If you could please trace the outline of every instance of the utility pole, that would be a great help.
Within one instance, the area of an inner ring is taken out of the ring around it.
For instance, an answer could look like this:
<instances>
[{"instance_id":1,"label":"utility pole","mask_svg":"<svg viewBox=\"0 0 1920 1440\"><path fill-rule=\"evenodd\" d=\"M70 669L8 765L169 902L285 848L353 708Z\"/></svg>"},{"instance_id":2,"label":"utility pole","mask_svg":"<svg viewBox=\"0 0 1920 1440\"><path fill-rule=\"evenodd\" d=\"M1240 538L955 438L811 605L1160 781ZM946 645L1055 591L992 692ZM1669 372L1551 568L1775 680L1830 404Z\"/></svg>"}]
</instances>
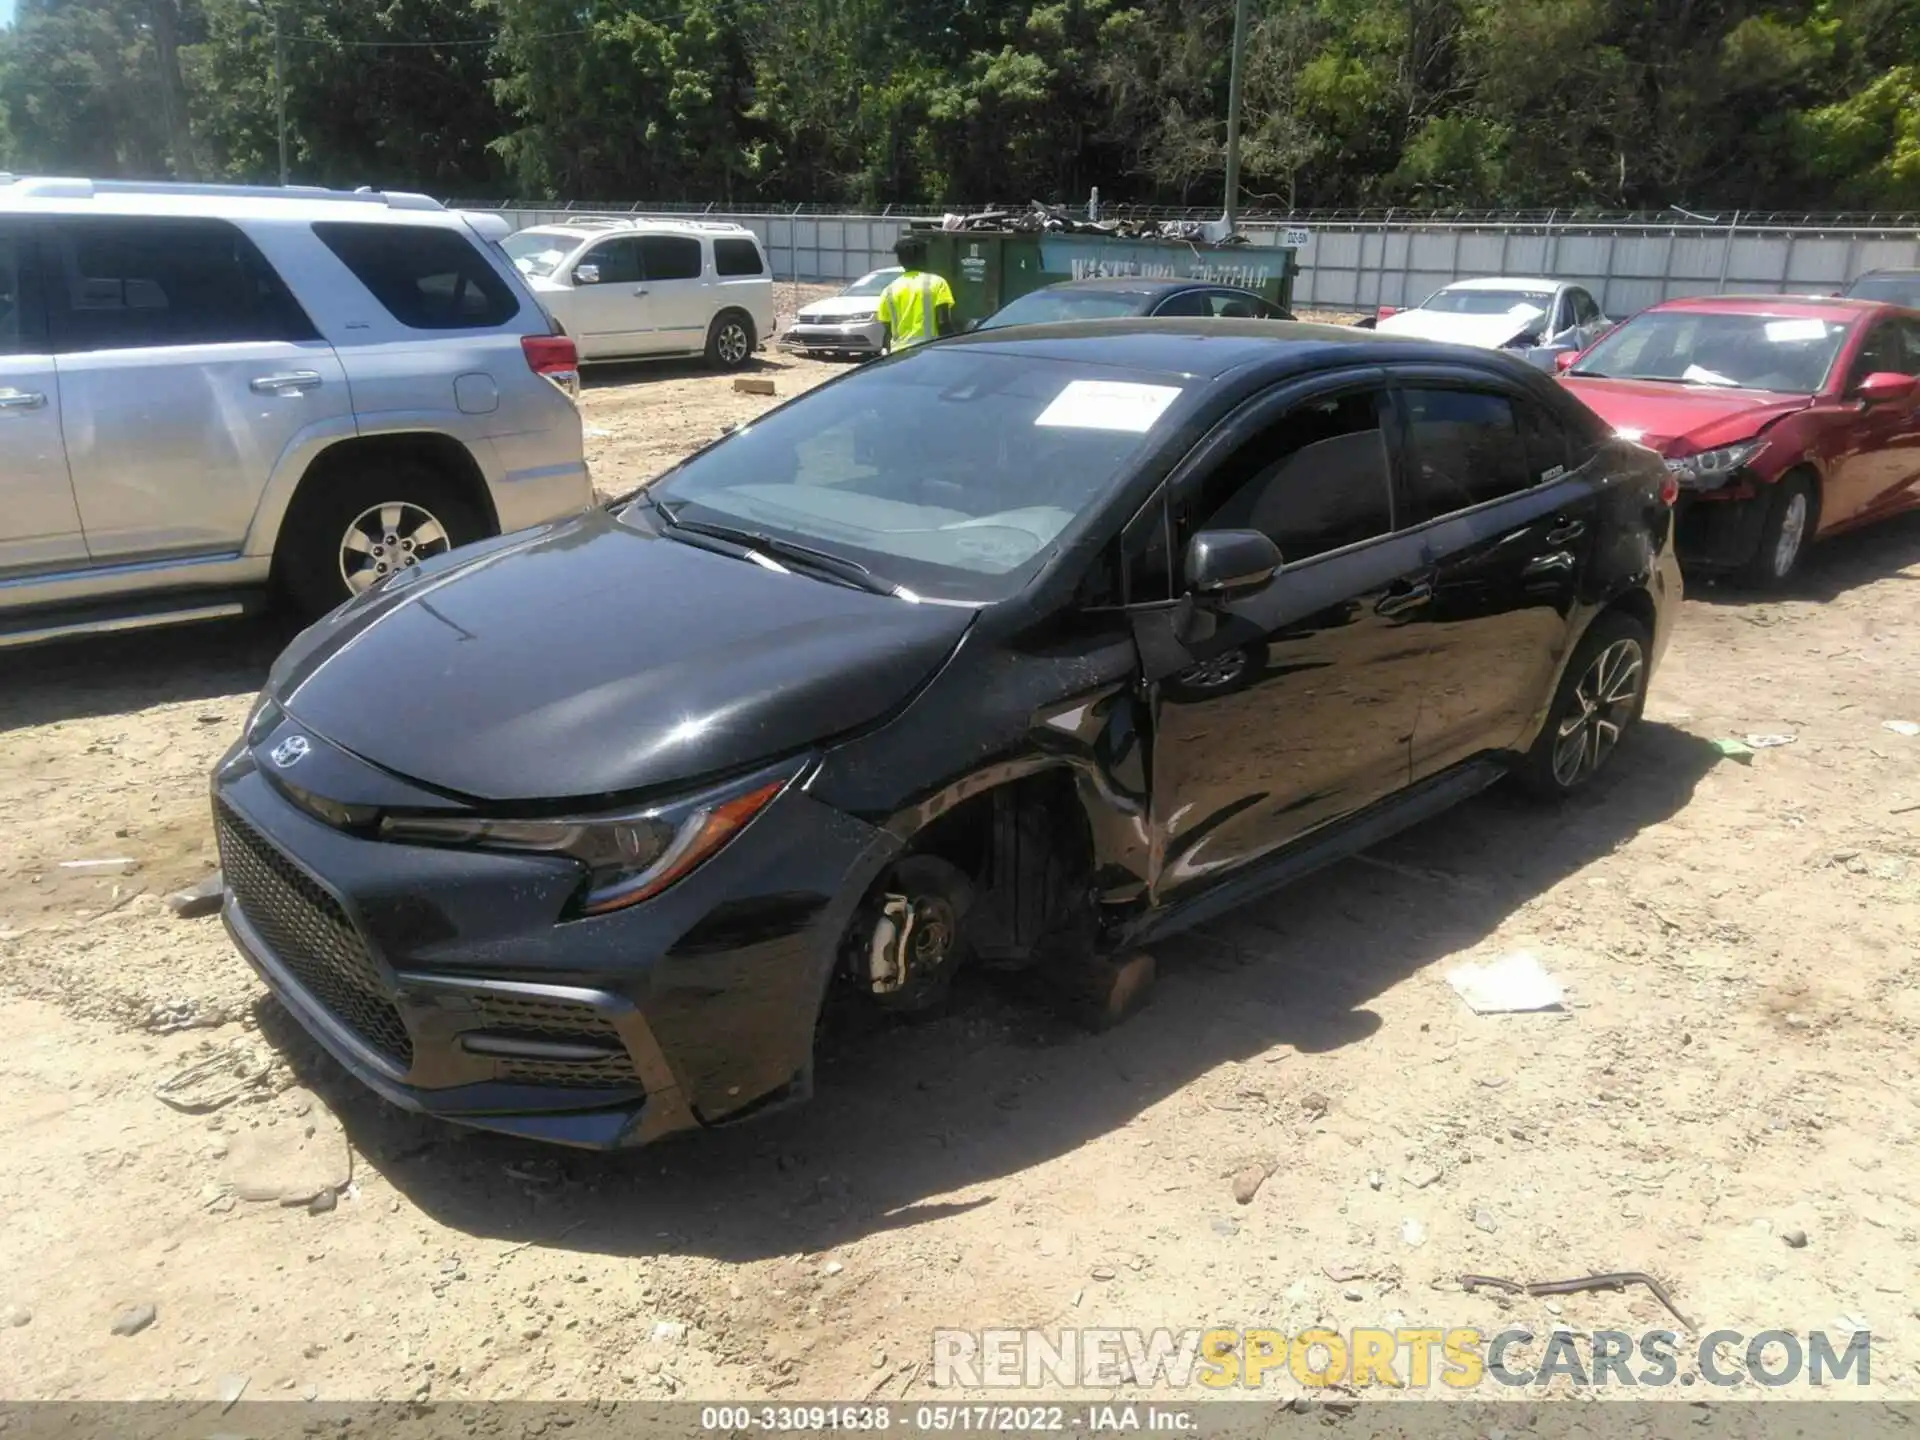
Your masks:
<instances>
[{"instance_id":1,"label":"utility pole","mask_svg":"<svg viewBox=\"0 0 1920 1440\"><path fill-rule=\"evenodd\" d=\"M274 51L274 78L276 97L278 140L279 183L282 188L288 186L289 178L284 61L284 47L279 16L276 9L271 16Z\"/></svg>"},{"instance_id":2,"label":"utility pole","mask_svg":"<svg viewBox=\"0 0 1920 1440\"><path fill-rule=\"evenodd\" d=\"M1239 204L1240 160L1239 154L1244 60L1247 40L1248 0L1236 0L1230 74L1229 109L1227 124L1225 196L1224 218L1229 234L1236 230Z\"/></svg>"}]
</instances>

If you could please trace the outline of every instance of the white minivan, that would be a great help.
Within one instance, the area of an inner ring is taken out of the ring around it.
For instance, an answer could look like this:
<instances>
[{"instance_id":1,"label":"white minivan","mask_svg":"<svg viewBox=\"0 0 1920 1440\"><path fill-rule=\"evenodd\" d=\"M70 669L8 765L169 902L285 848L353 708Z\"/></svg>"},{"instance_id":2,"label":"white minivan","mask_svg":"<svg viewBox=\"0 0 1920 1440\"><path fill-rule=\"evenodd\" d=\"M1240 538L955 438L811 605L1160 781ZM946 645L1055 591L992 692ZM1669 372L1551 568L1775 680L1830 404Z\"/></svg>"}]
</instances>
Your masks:
<instances>
[{"instance_id":1,"label":"white minivan","mask_svg":"<svg viewBox=\"0 0 1920 1440\"><path fill-rule=\"evenodd\" d=\"M774 331L774 301L770 267L757 235L744 227L724 222L626 218L581 218L519 230L500 243L555 320L576 343L583 362L645 357L703 355L718 369L743 367Z\"/></svg>"}]
</instances>

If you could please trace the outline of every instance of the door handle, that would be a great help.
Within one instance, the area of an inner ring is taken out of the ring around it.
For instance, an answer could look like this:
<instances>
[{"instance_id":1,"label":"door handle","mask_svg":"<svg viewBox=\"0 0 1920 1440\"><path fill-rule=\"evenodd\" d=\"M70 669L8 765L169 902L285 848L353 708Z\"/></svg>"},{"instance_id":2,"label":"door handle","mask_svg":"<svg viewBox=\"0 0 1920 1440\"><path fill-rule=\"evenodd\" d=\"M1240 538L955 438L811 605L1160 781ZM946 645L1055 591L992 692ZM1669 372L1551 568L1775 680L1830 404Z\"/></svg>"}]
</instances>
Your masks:
<instances>
[{"instance_id":1,"label":"door handle","mask_svg":"<svg viewBox=\"0 0 1920 1440\"><path fill-rule=\"evenodd\" d=\"M645 297L650 293L644 286L636 289L632 292L635 297Z\"/></svg>"},{"instance_id":2,"label":"door handle","mask_svg":"<svg viewBox=\"0 0 1920 1440\"><path fill-rule=\"evenodd\" d=\"M1375 613L1384 617L1389 617L1407 612L1426 604L1433 596L1433 586L1430 580L1423 579L1412 583L1397 582L1375 606Z\"/></svg>"},{"instance_id":3,"label":"door handle","mask_svg":"<svg viewBox=\"0 0 1920 1440\"><path fill-rule=\"evenodd\" d=\"M322 376L316 371L295 371L257 377L250 381L250 388L255 392L265 394L298 394L322 385Z\"/></svg>"},{"instance_id":4,"label":"door handle","mask_svg":"<svg viewBox=\"0 0 1920 1440\"><path fill-rule=\"evenodd\" d=\"M1586 524L1581 521L1557 517L1554 523L1554 527L1548 531L1545 537L1546 542L1551 545L1563 545L1579 538L1586 533Z\"/></svg>"},{"instance_id":5,"label":"door handle","mask_svg":"<svg viewBox=\"0 0 1920 1440\"><path fill-rule=\"evenodd\" d=\"M0 390L0 409L13 410L39 409L46 405L45 393L21 391L16 389Z\"/></svg>"}]
</instances>

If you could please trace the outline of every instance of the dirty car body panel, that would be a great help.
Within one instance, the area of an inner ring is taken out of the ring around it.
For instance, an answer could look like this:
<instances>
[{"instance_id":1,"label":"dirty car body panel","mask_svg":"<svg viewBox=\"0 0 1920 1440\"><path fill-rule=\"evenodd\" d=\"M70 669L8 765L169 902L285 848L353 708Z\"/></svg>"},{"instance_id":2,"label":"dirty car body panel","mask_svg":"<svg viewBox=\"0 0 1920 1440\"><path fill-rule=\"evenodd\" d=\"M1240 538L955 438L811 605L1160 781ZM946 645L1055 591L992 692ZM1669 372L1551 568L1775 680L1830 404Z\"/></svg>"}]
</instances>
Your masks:
<instances>
[{"instance_id":1,"label":"dirty car body panel","mask_svg":"<svg viewBox=\"0 0 1920 1440\"><path fill-rule=\"evenodd\" d=\"M1533 744L1580 637L1604 614L1635 616L1657 662L1679 595L1661 467L1517 359L1328 327L1129 319L963 336L848 373L703 449L626 503L430 562L356 599L294 641L212 781L230 933L293 1014L341 1063L393 1103L532 1138L607 1149L742 1118L810 1093L815 1029L830 987L852 979L874 895L918 856L943 856L972 875L971 952L995 964L1041 964L1062 932L1097 955L1163 935L1384 836L1495 780ZM1200 532L1280 535L1278 571L1199 603L1189 582ZM1475 495L1458 486L1505 463L1509 490ZM1490 416L1515 416L1512 438L1478 436ZM1552 440L1523 447L1521 419Z\"/></svg>"}]
</instances>

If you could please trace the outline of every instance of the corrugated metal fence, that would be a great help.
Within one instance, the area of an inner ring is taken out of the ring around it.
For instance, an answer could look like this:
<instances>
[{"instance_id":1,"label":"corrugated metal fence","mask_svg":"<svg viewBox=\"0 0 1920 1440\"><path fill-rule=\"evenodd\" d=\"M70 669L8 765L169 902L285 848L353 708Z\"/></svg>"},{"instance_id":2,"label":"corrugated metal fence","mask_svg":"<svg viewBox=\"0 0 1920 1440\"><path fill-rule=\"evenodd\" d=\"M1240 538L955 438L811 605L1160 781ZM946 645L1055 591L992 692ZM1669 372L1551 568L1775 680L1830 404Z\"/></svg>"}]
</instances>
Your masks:
<instances>
[{"instance_id":1,"label":"corrugated metal fence","mask_svg":"<svg viewBox=\"0 0 1920 1440\"><path fill-rule=\"evenodd\" d=\"M1486 275L1543 275L1588 284L1607 313L1619 318L1665 298L1725 291L1834 292L1864 270L1920 267L1920 229L1908 224L1763 220L1753 224L1634 220L1471 219L1307 218L1300 221L1248 218L1241 228L1256 246L1299 240L1295 308L1349 311L1412 304L1451 280ZM698 219L733 221L758 233L779 279L804 282L846 281L892 262L891 247L908 223L905 216L723 212L697 210ZM673 213L687 218L687 206L605 210L469 206L501 215L518 228L593 214Z\"/></svg>"}]
</instances>

